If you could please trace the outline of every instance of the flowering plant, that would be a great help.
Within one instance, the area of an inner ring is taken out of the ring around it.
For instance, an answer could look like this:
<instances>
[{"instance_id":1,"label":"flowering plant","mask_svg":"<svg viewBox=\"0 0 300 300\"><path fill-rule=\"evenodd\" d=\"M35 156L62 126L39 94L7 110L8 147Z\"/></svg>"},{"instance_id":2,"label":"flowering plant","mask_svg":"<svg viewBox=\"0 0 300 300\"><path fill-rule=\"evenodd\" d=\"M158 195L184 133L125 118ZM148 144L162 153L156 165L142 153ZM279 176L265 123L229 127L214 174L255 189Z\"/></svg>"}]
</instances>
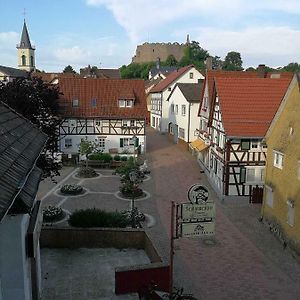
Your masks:
<instances>
[{"instance_id":1,"label":"flowering plant","mask_svg":"<svg viewBox=\"0 0 300 300\"><path fill-rule=\"evenodd\" d=\"M43 221L46 222L52 222L52 221L60 219L63 215L63 211L61 207L59 207L50 205L43 209Z\"/></svg>"}]
</instances>

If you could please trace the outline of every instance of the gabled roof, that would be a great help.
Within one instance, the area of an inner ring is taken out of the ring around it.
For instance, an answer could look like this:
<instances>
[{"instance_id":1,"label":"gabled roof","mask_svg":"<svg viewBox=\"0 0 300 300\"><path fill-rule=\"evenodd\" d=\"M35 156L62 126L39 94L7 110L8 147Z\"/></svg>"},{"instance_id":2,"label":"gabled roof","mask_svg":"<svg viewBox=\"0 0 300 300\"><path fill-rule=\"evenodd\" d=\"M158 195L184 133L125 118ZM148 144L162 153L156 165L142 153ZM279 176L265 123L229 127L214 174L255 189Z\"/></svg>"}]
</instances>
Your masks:
<instances>
[{"instance_id":1,"label":"gabled roof","mask_svg":"<svg viewBox=\"0 0 300 300\"><path fill-rule=\"evenodd\" d=\"M28 77L28 73L29 74L27 71L18 69L16 68L8 67L0 65L0 72L8 76L16 78L17 77Z\"/></svg>"},{"instance_id":2,"label":"gabled roof","mask_svg":"<svg viewBox=\"0 0 300 300\"><path fill-rule=\"evenodd\" d=\"M287 90L292 78L292 74L290 73L280 78L225 78L223 77L215 78L215 85L220 105L221 113L226 136L237 137L264 137L273 118Z\"/></svg>"},{"instance_id":3,"label":"gabled roof","mask_svg":"<svg viewBox=\"0 0 300 300\"><path fill-rule=\"evenodd\" d=\"M21 201L25 207L29 208L37 190L39 180L41 173L38 169L34 169L35 163L41 152L46 141L47 137L30 122L0 102L0 222L15 201Z\"/></svg>"},{"instance_id":4,"label":"gabled roof","mask_svg":"<svg viewBox=\"0 0 300 300\"><path fill-rule=\"evenodd\" d=\"M181 91L184 96L188 102L194 102L199 103L204 80L199 80L198 83L178 83L176 84Z\"/></svg>"},{"instance_id":5,"label":"gabled roof","mask_svg":"<svg viewBox=\"0 0 300 300\"><path fill-rule=\"evenodd\" d=\"M152 77L153 77L159 73L161 73L165 75L166 76L172 72L173 72L178 68L175 66L159 66L159 68L157 68L157 66L150 68L150 73Z\"/></svg>"},{"instance_id":6,"label":"gabled roof","mask_svg":"<svg viewBox=\"0 0 300 300\"><path fill-rule=\"evenodd\" d=\"M32 45L31 44L27 28L25 20L24 21L21 37L20 44L19 43L18 48L25 49L33 49Z\"/></svg>"},{"instance_id":7,"label":"gabled roof","mask_svg":"<svg viewBox=\"0 0 300 300\"><path fill-rule=\"evenodd\" d=\"M125 118L148 118L148 115L145 92L145 85L143 80L121 79L101 79L79 78L61 78L59 81L59 90L63 93L59 100L61 108L63 109L61 113L65 117L83 117L116 118L120 117ZM134 106L125 108L119 106L118 99L134 99ZM77 98L79 101L79 107L72 107L72 101ZM91 106L92 99L96 99L96 106Z\"/></svg>"},{"instance_id":8,"label":"gabled roof","mask_svg":"<svg viewBox=\"0 0 300 300\"><path fill-rule=\"evenodd\" d=\"M189 65L181 68L171 73L163 80L152 89L151 92L152 93L162 92L164 90L171 84L192 68L194 67L193 65Z\"/></svg>"}]
</instances>

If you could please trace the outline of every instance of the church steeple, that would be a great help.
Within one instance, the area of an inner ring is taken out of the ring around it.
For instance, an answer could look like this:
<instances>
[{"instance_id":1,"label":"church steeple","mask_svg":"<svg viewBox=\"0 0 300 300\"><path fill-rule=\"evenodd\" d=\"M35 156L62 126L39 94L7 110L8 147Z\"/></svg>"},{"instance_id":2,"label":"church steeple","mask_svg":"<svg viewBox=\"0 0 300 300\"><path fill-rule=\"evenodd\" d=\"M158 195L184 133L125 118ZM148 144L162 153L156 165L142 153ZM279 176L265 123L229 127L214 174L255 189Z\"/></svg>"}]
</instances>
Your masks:
<instances>
[{"instance_id":1,"label":"church steeple","mask_svg":"<svg viewBox=\"0 0 300 300\"><path fill-rule=\"evenodd\" d=\"M21 37L20 44L17 45L18 53L18 68L24 70L28 71L32 71L35 70L35 55L34 50L35 52L35 47L31 45L31 44L27 27L25 19L24 18L24 22Z\"/></svg>"}]
</instances>

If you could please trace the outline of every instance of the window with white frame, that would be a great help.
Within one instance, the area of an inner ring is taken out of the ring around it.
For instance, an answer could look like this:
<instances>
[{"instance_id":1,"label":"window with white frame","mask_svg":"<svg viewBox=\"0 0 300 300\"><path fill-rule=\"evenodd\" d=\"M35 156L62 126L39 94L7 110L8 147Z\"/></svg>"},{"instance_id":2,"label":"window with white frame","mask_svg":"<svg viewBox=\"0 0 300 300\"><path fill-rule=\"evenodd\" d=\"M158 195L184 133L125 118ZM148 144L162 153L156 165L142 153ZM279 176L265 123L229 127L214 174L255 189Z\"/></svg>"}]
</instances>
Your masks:
<instances>
[{"instance_id":1,"label":"window with white frame","mask_svg":"<svg viewBox=\"0 0 300 300\"><path fill-rule=\"evenodd\" d=\"M284 154L281 153L277 151L273 150L273 165L278 168L281 169L283 168L283 162Z\"/></svg>"},{"instance_id":2,"label":"window with white frame","mask_svg":"<svg viewBox=\"0 0 300 300\"><path fill-rule=\"evenodd\" d=\"M251 150L258 150L259 148L259 144L258 140L252 140L251 143Z\"/></svg>"},{"instance_id":3,"label":"window with white frame","mask_svg":"<svg viewBox=\"0 0 300 300\"><path fill-rule=\"evenodd\" d=\"M72 138L65 138L64 143L65 141L65 148L69 148L72 147Z\"/></svg>"},{"instance_id":4,"label":"window with white frame","mask_svg":"<svg viewBox=\"0 0 300 300\"><path fill-rule=\"evenodd\" d=\"M129 107L133 107L133 100L130 99L130 100L119 99L119 107L124 107L128 108Z\"/></svg>"},{"instance_id":5,"label":"window with white frame","mask_svg":"<svg viewBox=\"0 0 300 300\"><path fill-rule=\"evenodd\" d=\"M185 116L186 114L186 105L182 105L181 108L182 116Z\"/></svg>"},{"instance_id":6,"label":"window with white frame","mask_svg":"<svg viewBox=\"0 0 300 300\"><path fill-rule=\"evenodd\" d=\"M98 138L98 144L99 148L105 148L105 138L99 137Z\"/></svg>"},{"instance_id":7,"label":"window with white frame","mask_svg":"<svg viewBox=\"0 0 300 300\"><path fill-rule=\"evenodd\" d=\"M77 99L73 99L72 102L72 107L78 107L79 105L79 100Z\"/></svg>"},{"instance_id":8,"label":"window with white frame","mask_svg":"<svg viewBox=\"0 0 300 300\"><path fill-rule=\"evenodd\" d=\"M178 134L179 138L184 139L185 137L185 132L184 128L179 127L179 129Z\"/></svg>"},{"instance_id":9,"label":"window with white frame","mask_svg":"<svg viewBox=\"0 0 300 300\"><path fill-rule=\"evenodd\" d=\"M262 183L264 180L264 167L246 167L246 179L247 183Z\"/></svg>"},{"instance_id":10,"label":"window with white frame","mask_svg":"<svg viewBox=\"0 0 300 300\"><path fill-rule=\"evenodd\" d=\"M271 187L267 185L265 185L266 198L265 196L266 204L271 208L273 208L273 191Z\"/></svg>"},{"instance_id":11,"label":"window with white frame","mask_svg":"<svg viewBox=\"0 0 300 300\"><path fill-rule=\"evenodd\" d=\"M175 114L178 114L178 105L175 105Z\"/></svg>"},{"instance_id":12,"label":"window with white frame","mask_svg":"<svg viewBox=\"0 0 300 300\"><path fill-rule=\"evenodd\" d=\"M289 199L287 202L287 222L290 226L294 226L294 201L293 201Z\"/></svg>"},{"instance_id":13,"label":"window with white frame","mask_svg":"<svg viewBox=\"0 0 300 300\"><path fill-rule=\"evenodd\" d=\"M192 79L194 78L194 73L192 72L189 73L189 78Z\"/></svg>"},{"instance_id":14,"label":"window with white frame","mask_svg":"<svg viewBox=\"0 0 300 300\"><path fill-rule=\"evenodd\" d=\"M130 138L120 138L120 145L121 149L122 147L126 147L130 145Z\"/></svg>"},{"instance_id":15,"label":"window with white frame","mask_svg":"<svg viewBox=\"0 0 300 300\"><path fill-rule=\"evenodd\" d=\"M204 97L203 100L203 109L206 110L208 106L208 97Z\"/></svg>"},{"instance_id":16,"label":"window with white frame","mask_svg":"<svg viewBox=\"0 0 300 300\"><path fill-rule=\"evenodd\" d=\"M174 114L174 104L172 102L171 107L171 113Z\"/></svg>"}]
</instances>

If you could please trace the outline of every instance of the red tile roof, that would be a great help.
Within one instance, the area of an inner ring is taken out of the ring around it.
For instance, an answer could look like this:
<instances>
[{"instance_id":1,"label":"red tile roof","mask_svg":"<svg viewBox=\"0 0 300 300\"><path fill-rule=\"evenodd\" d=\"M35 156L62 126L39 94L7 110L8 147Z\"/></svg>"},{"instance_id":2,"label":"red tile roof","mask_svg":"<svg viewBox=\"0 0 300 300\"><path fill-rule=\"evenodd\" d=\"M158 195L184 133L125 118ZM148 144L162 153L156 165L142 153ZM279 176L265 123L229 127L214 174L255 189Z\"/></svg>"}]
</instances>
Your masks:
<instances>
[{"instance_id":1,"label":"red tile roof","mask_svg":"<svg viewBox=\"0 0 300 300\"><path fill-rule=\"evenodd\" d=\"M280 78L215 78L215 84L218 97L220 104L222 116L225 132L227 136L246 137L264 137L267 130L283 98L291 81L293 74L289 73L286 73Z\"/></svg>"},{"instance_id":2,"label":"red tile roof","mask_svg":"<svg viewBox=\"0 0 300 300\"><path fill-rule=\"evenodd\" d=\"M193 65L189 65L181 68L171 73L163 80L153 88L152 88L150 93L156 93L161 92L167 88L168 86L185 73L189 70L194 67Z\"/></svg>"},{"instance_id":3,"label":"red tile roof","mask_svg":"<svg viewBox=\"0 0 300 300\"><path fill-rule=\"evenodd\" d=\"M59 83L59 89L63 94L60 98L60 105L62 108L62 115L66 117L97 117L104 118L108 117L112 118L116 118L120 117L125 118L148 118L148 114L146 101L144 80L120 79L105 79L71 78L60 78ZM134 106L130 108L120 108L118 105L118 99L134 99ZM72 100L79 99L79 107L72 107ZM91 105L92 99L96 99L96 108Z\"/></svg>"}]
</instances>

